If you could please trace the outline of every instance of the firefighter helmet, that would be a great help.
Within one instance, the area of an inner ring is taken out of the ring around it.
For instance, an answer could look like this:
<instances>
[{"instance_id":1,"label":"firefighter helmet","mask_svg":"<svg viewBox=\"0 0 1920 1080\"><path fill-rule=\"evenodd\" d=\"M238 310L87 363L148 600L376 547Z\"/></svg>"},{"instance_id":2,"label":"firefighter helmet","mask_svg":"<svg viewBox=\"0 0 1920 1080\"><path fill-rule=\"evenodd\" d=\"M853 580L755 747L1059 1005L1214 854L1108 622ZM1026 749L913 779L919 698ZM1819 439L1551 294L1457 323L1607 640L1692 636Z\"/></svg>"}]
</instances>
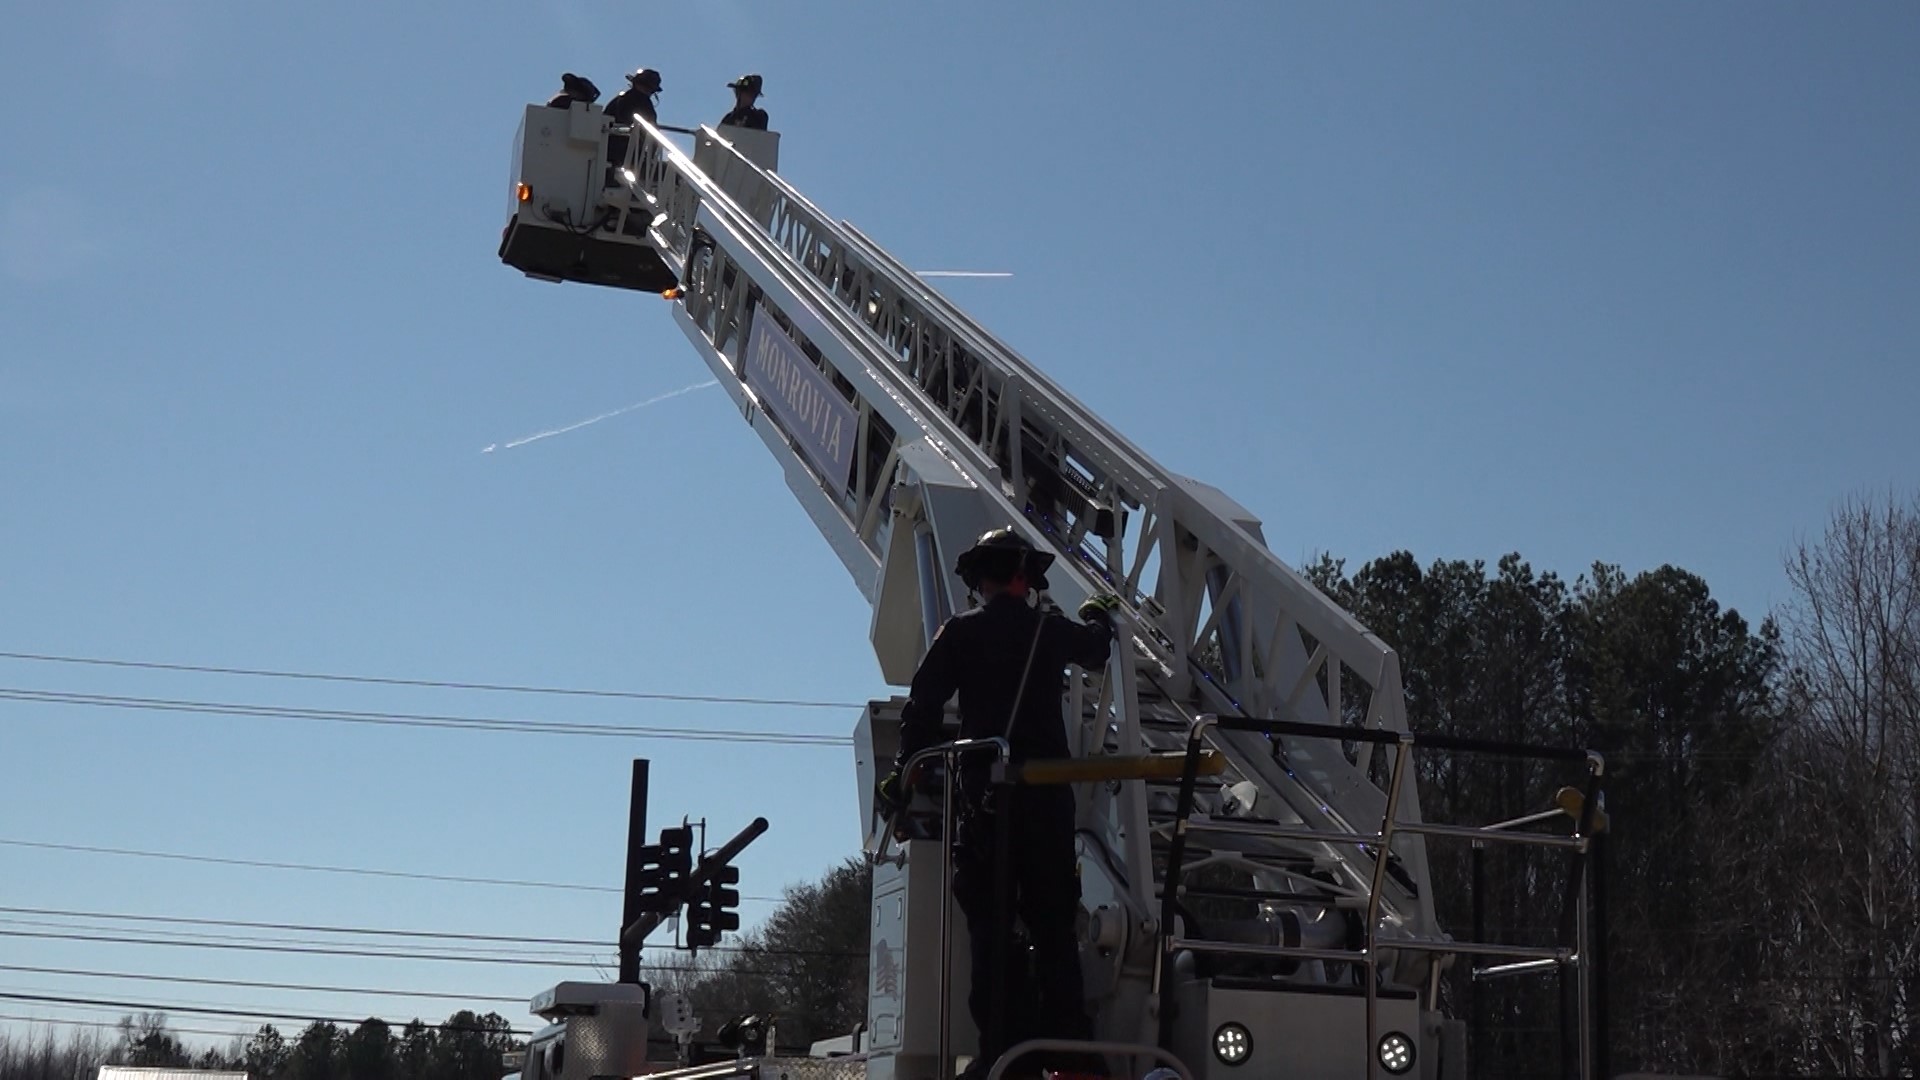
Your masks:
<instances>
[{"instance_id":1,"label":"firefighter helmet","mask_svg":"<svg viewBox=\"0 0 1920 1080\"><path fill-rule=\"evenodd\" d=\"M590 103L596 101L600 94L600 90L589 78L569 72L562 75L563 91L579 100Z\"/></svg>"},{"instance_id":2,"label":"firefighter helmet","mask_svg":"<svg viewBox=\"0 0 1920 1080\"><path fill-rule=\"evenodd\" d=\"M1006 581L1023 573L1030 587L1036 590L1044 590L1048 587L1044 573L1054 560L1054 554L1038 551L1024 536L1011 527L1002 527L982 534L971 548L959 556L954 571L970 589L978 589L983 580Z\"/></svg>"}]
</instances>

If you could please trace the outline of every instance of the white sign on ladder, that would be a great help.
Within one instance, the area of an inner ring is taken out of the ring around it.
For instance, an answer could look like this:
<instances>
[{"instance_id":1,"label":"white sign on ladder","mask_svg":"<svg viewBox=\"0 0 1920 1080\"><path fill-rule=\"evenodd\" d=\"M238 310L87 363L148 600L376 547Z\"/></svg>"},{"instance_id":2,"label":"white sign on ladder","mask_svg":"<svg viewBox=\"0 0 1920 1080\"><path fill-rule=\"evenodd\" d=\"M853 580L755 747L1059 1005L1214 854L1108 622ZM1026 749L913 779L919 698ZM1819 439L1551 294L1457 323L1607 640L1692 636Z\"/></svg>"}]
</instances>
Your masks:
<instances>
[{"instance_id":1,"label":"white sign on ladder","mask_svg":"<svg viewBox=\"0 0 1920 1080\"><path fill-rule=\"evenodd\" d=\"M745 367L746 382L762 399L790 437L825 478L836 487L846 484L856 441L857 413L828 379L780 327L766 308L755 308Z\"/></svg>"}]
</instances>

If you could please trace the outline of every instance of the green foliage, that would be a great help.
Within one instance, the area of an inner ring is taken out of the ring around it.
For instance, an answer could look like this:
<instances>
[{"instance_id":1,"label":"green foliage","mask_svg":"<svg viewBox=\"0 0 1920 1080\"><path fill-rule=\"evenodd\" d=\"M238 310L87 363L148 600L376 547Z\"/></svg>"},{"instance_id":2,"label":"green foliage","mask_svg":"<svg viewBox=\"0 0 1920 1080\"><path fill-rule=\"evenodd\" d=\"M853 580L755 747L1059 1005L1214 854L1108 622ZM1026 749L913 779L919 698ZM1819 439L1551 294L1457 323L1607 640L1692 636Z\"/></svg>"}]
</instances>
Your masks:
<instances>
[{"instance_id":1,"label":"green foliage","mask_svg":"<svg viewBox=\"0 0 1920 1080\"><path fill-rule=\"evenodd\" d=\"M454 1013L439 1032L432 1057L431 1074L423 1080L498 1080L503 1053L517 1045L511 1037L508 1022L496 1013L481 1015L464 1010Z\"/></svg>"},{"instance_id":2,"label":"green foliage","mask_svg":"<svg viewBox=\"0 0 1920 1080\"><path fill-rule=\"evenodd\" d=\"M191 1053L179 1039L167 1031L165 1014L143 1013L123 1018L120 1024L121 1046L116 1056L118 1063L136 1067L178 1068L190 1065Z\"/></svg>"},{"instance_id":3,"label":"green foliage","mask_svg":"<svg viewBox=\"0 0 1920 1080\"><path fill-rule=\"evenodd\" d=\"M258 1078L280 1077L286 1072L290 1050L284 1038L272 1024L264 1025L245 1043L243 1061L245 1069L251 1076Z\"/></svg>"},{"instance_id":4,"label":"green foliage","mask_svg":"<svg viewBox=\"0 0 1920 1080\"><path fill-rule=\"evenodd\" d=\"M438 1054L438 1029L415 1019L407 1024L398 1038L396 1049L396 1071L403 1080L431 1080L433 1066Z\"/></svg>"},{"instance_id":5,"label":"green foliage","mask_svg":"<svg viewBox=\"0 0 1920 1080\"><path fill-rule=\"evenodd\" d=\"M736 941L737 950L692 976L661 973L653 978L658 987L689 993L709 1032L729 1018L747 1013L776 1014L779 1045L801 1046L850 1032L866 1020L871 873L863 858L850 858L827 872L818 882L789 888L782 903L762 927Z\"/></svg>"},{"instance_id":6,"label":"green foliage","mask_svg":"<svg viewBox=\"0 0 1920 1080\"><path fill-rule=\"evenodd\" d=\"M1780 636L1769 622L1754 633L1737 613L1721 609L1700 578L1669 566L1628 578L1618 567L1599 565L1572 585L1509 554L1490 569L1482 562L1440 561L1425 568L1403 551L1371 562L1349 576L1341 562L1324 557L1307 576L1397 650L1410 723L1414 729L1496 740L1585 746L1602 752L1609 762L1605 796L1613 821L1612 924L1616 1066L1694 1064L1714 1056L1704 1041L1740 954L1734 930L1749 897L1730 894L1719 865L1729 854L1718 823L1746 801L1758 760L1779 734ZM1482 825L1540 811L1558 785L1581 783L1581 771L1516 760L1425 754L1419 761L1423 814L1431 820ZM1476 1015L1487 1034L1475 1050L1484 1075L1551 1070L1559 1055L1557 996L1521 982L1472 986L1458 964L1444 989L1456 1015ZM1495 941L1536 944L1555 935L1568 863L1551 852L1492 848L1484 856L1483 917ZM1472 925L1470 852L1459 844L1429 844L1436 908L1444 926L1463 935Z\"/></svg>"},{"instance_id":7,"label":"green foliage","mask_svg":"<svg viewBox=\"0 0 1920 1080\"><path fill-rule=\"evenodd\" d=\"M345 1037L341 1056L345 1075L352 1080L396 1080L398 1062L395 1043L389 1024L377 1018L370 1018L356 1027L353 1032Z\"/></svg>"},{"instance_id":8,"label":"green foliage","mask_svg":"<svg viewBox=\"0 0 1920 1080\"><path fill-rule=\"evenodd\" d=\"M343 1034L335 1024L316 1022L306 1028L292 1046L284 1080L334 1080L338 1076L345 1080L340 1064L344 1042Z\"/></svg>"},{"instance_id":9,"label":"green foliage","mask_svg":"<svg viewBox=\"0 0 1920 1080\"><path fill-rule=\"evenodd\" d=\"M776 997L796 1019L804 1021L795 1032L810 1041L846 1033L865 1022L871 901L871 872L864 859L850 858L831 870L817 883L789 888L781 905L756 934L744 943L736 963L776 973L768 977Z\"/></svg>"}]
</instances>

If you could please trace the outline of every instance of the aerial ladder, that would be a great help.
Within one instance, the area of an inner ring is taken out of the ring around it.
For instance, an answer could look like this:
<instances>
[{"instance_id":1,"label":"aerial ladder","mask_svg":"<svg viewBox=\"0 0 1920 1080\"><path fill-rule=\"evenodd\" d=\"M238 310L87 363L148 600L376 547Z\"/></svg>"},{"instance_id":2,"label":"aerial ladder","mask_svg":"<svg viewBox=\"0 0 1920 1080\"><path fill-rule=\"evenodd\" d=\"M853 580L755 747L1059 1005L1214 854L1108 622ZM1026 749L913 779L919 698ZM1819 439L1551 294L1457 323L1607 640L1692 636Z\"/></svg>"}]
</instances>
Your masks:
<instances>
[{"instance_id":1,"label":"aerial ladder","mask_svg":"<svg viewBox=\"0 0 1920 1080\"><path fill-rule=\"evenodd\" d=\"M1116 1075L1136 1075L1171 1057L1185 1077L1467 1077L1467 1028L1442 1008L1442 972L1465 963L1475 979L1541 976L1557 981L1568 1001L1567 1076L1596 1076L1597 961L1587 866L1600 822L1600 758L1580 751L1477 743L1409 732L1396 653L1267 548L1261 520L1216 487L1171 472L857 228L822 211L778 173L778 133L703 126L684 144L643 120L620 126L590 105L527 107L516 140L502 261L537 279L595 284L665 297L684 335L781 466L787 484L871 606L870 640L886 682L904 687L940 624L968 602L954 557L987 529L1010 526L1056 557L1047 602L1070 611L1096 593L1121 597L1120 631L1106 671L1073 677L1061 705L1075 760L1054 764L1054 782L1075 781L1087 1000ZM965 1009L963 932L949 906L938 809L916 808L927 829L881 819L871 792L897 749L900 698L871 703L856 724L855 747L868 852L875 862L868 1023L842 1064L877 1080L948 1077L974 1037ZM1557 940L1520 946L1451 936L1436 921L1427 843L1564 848L1575 885L1541 904L1561 917ZM1421 814L1416 758L1445 753L1508 753L1561 761L1574 786L1541 815L1495 825L1428 823ZM534 1053L524 1080L572 1080L542 1073Z\"/></svg>"}]
</instances>

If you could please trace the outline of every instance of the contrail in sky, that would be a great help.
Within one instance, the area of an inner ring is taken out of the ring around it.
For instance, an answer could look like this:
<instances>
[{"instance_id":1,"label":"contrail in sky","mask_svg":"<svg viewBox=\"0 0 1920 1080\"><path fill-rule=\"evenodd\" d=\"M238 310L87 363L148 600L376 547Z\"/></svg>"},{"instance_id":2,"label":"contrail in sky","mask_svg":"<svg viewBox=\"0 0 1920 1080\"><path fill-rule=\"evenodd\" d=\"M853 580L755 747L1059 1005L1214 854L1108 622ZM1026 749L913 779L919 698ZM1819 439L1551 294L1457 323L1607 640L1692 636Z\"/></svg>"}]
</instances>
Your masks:
<instances>
[{"instance_id":1,"label":"contrail in sky","mask_svg":"<svg viewBox=\"0 0 1920 1080\"><path fill-rule=\"evenodd\" d=\"M561 427L544 431L501 444L491 444L480 452L487 453L515 448L544 439L574 431L584 427L702 389L717 385L717 380L708 380L672 391Z\"/></svg>"},{"instance_id":2,"label":"contrail in sky","mask_svg":"<svg viewBox=\"0 0 1920 1080\"><path fill-rule=\"evenodd\" d=\"M939 270L915 271L916 275L924 278L931 277L962 278L1009 278L1014 276L1012 272L994 271Z\"/></svg>"}]
</instances>

